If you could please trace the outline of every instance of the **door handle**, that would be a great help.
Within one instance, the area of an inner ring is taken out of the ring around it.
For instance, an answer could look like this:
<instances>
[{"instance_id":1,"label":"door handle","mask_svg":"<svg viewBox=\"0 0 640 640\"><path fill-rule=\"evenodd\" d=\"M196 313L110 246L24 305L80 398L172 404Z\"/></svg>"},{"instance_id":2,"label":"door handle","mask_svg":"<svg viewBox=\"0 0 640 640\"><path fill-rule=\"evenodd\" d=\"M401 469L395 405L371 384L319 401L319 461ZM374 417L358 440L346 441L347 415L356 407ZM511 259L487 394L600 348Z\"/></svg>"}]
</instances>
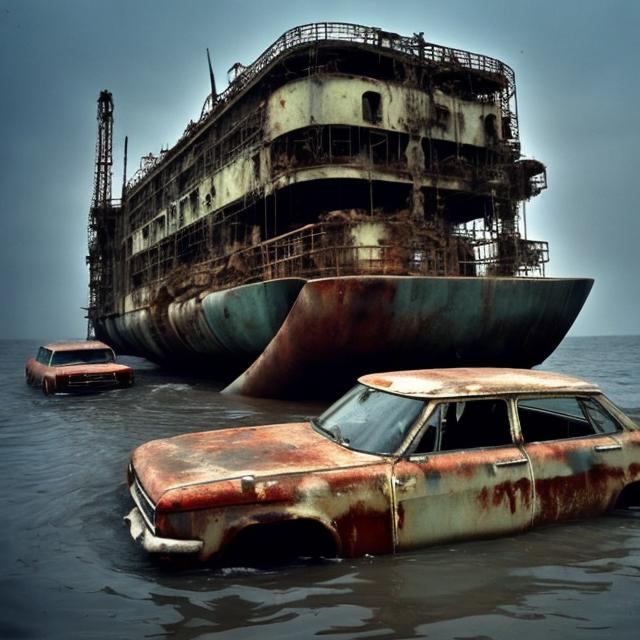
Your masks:
<instances>
[{"instance_id":1,"label":"door handle","mask_svg":"<svg viewBox=\"0 0 640 640\"><path fill-rule=\"evenodd\" d=\"M393 481L394 485L398 488L405 490L412 488L416 486L416 477L410 477L405 480L401 480L394 476Z\"/></svg>"},{"instance_id":2,"label":"door handle","mask_svg":"<svg viewBox=\"0 0 640 640\"><path fill-rule=\"evenodd\" d=\"M609 445L598 445L594 446L594 450L597 452L603 452L621 450L622 448L621 444L611 444Z\"/></svg>"},{"instance_id":3,"label":"door handle","mask_svg":"<svg viewBox=\"0 0 640 640\"><path fill-rule=\"evenodd\" d=\"M500 461L493 463L494 468L513 466L516 466L529 463L527 458L518 458L520 459L515 459Z\"/></svg>"}]
</instances>

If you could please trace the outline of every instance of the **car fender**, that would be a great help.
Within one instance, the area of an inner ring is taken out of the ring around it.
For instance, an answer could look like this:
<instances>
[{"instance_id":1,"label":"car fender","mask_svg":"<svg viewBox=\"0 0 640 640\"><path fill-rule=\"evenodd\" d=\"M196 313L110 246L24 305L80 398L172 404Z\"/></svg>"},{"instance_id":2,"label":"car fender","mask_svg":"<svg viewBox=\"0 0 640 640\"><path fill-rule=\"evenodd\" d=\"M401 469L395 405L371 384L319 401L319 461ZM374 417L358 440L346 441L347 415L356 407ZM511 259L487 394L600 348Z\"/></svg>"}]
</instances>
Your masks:
<instances>
[{"instance_id":1,"label":"car fender","mask_svg":"<svg viewBox=\"0 0 640 640\"><path fill-rule=\"evenodd\" d=\"M208 517L203 512L199 518L205 518L207 522L201 522L198 528L202 533L206 532L203 536L205 545L203 551L203 556L208 557L224 551L241 531L246 531L249 527L273 525L294 521L303 521L312 522L320 526L330 536L339 555L342 550L342 541L334 524L326 515L302 505L278 505L273 503L268 505L259 505L243 506L229 509L210 511Z\"/></svg>"}]
</instances>

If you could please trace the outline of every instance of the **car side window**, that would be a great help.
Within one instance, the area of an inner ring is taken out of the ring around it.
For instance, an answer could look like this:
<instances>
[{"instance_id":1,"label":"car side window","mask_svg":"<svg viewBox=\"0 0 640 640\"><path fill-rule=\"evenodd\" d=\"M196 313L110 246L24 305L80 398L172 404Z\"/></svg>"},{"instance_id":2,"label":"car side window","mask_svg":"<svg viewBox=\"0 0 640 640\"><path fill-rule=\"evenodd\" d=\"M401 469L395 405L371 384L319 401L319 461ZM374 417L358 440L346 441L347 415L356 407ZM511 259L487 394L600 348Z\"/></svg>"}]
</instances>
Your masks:
<instances>
[{"instance_id":1,"label":"car side window","mask_svg":"<svg viewBox=\"0 0 640 640\"><path fill-rule=\"evenodd\" d=\"M585 398L580 401L584 411L591 422L599 433L606 434L618 432L623 430L620 424L607 412L605 408L601 405L593 398Z\"/></svg>"},{"instance_id":2,"label":"car side window","mask_svg":"<svg viewBox=\"0 0 640 640\"><path fill-rule=\"evenodd\" d=\"M503 400L490 399L442 403L437 405L427 421L413 454L461 450L509 445L513 443L511 433L507 403Z\"/></svg>"},{"instance_id":3,"label":"car side window","mask_svg":"<svg viewBox=\"0 0 640 640\"><path fill-rule=\"evenodd\" d=\"M593 436L591 435L613 433L621 429L616 421L592 398L582 398L575 396L529 399L518 400L518 415L524 442L536 442Z\"/></svg>"},{"instance_id":4,"label":"car side window","mask_svg":"<svg viewBox=\"0 0 640 640\"><path fill-rule=\"evenodd\" d=\"M36 359L36 361L47 366L49 363L51 352L43 347L40 347Z\"/></svg>"}]
</instances>

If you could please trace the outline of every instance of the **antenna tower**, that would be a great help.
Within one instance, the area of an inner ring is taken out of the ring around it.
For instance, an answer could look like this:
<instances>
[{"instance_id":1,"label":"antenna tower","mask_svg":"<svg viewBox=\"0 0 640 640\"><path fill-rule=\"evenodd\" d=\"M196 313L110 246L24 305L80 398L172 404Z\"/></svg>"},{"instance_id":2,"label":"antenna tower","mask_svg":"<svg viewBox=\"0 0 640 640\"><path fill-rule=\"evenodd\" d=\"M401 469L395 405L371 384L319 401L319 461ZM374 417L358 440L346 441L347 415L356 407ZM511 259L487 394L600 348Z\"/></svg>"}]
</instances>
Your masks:
<instances>
[{"instance_id":1,"label":"antenna tower","mask_svg":"<svg viewBox=\"0 0 640 640\"><path fill-rule=\"evenodd\" d=\"M113 218L112 187L112 172L113 112L114 108L112 94L105 90L100 93L97 103L97 116L98 126L96 147L93 195L89 216L88 235L88 250L87 263L89 267L89 305L87 311L88 326L87 339L95 337L95 321L104 300L105 289L111 285L106 280L105 258L105 245L108 241L110 222Z\"/></svg>"}]
</instances>

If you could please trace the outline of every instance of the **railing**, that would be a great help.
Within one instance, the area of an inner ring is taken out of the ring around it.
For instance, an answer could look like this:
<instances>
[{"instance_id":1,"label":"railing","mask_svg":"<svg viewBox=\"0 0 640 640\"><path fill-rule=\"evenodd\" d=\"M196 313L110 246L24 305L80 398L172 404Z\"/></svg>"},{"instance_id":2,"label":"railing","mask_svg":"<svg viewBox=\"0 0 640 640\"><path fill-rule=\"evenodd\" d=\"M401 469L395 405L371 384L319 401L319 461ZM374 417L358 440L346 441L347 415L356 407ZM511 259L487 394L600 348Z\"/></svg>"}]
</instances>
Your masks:
<instances>
[{"instance_id":1,"label":"railing","mask_svg":"<svg viewBox=\"0 0 640 640\"><path fill-rule=\"evenodd\" d=\"M314 277L352 275L417 275L428 276L537 275L544 276L544 265L548 260L548 243L526 240L516 236L488 237L484 231L474 234L468 230L452 234L441 243L434 243L431 234L409 222L387 222L388 229L395 227L395 232L390 237L404 236L405 242L386 240L374 245L355 244L351 232L360 222L347 223L343 221L312 224L249 248L238 251L229 258L224 258L208 264L217 273L216 280L217 284L232 285L284 277Z\"/></svg>"},{"instance_id":2,"label":"railing","mask_svg":"<svg viewBox=\"0 0 640 640\"><path fill-rule=\"evenodd\" d=\"M416 34L412 37L403 36L377 28L349 23L331 22L306 24L289 30L282 35L251 64L243 69L235 78L226 90L217 96L217 101L211 94L207 98L202 108L200 121L207 117L216 105L227 101L243 89L281 55L297 47L321 41L333 41L355 43L395 51L422 61L437 64L447 64L469 69L505 76L510 88L509 94L515 93L515 75L510 67L497 59L463 50L443 46L425 42L421 34Z\"/></svg>"},{"instance_id":3,"label":"railing","mask_svg":"<svg viewBox=\"0 0 640 640\"><path fill-rule=\"evenodd\" d=\"M475 275L480 276L494 275L545 276L545 264L549 262L548 242L529 240L516 236L503 236L496 238L475 238L469 242L469 236L459 236L465 238L473 250L473 260L460 261L462 271L473 270Z\"/></svg>"},{"instance_id":4,"label":"railing","mask_svg":"<svg viewBox=\"0 0 640 640\"><path fill-rule=\"evenodd\" d=\"M279 58L294 49L313 43L327 41L354 43L397 52L423 63L446 65L502 76L507 80L507 87L502 91L501 100L503 116L510 119L512 128L511 143L518 147L517 108L515 102L515 75L512 69L498 59L467 51L426 42L420 33L409 37L385 31L379 28L340 22L321 22L298 26L285 32L252 63L245 67L240 66L236 76L225 90L217 96L209 95L204 102L198 121L189 123L178 143L188 138L199 130L212 114L220 110ZM160 156L147 158L148 163L137 172L135 179L128 186L138 182L164 158Z\"/></svg>"}]
</instances>

